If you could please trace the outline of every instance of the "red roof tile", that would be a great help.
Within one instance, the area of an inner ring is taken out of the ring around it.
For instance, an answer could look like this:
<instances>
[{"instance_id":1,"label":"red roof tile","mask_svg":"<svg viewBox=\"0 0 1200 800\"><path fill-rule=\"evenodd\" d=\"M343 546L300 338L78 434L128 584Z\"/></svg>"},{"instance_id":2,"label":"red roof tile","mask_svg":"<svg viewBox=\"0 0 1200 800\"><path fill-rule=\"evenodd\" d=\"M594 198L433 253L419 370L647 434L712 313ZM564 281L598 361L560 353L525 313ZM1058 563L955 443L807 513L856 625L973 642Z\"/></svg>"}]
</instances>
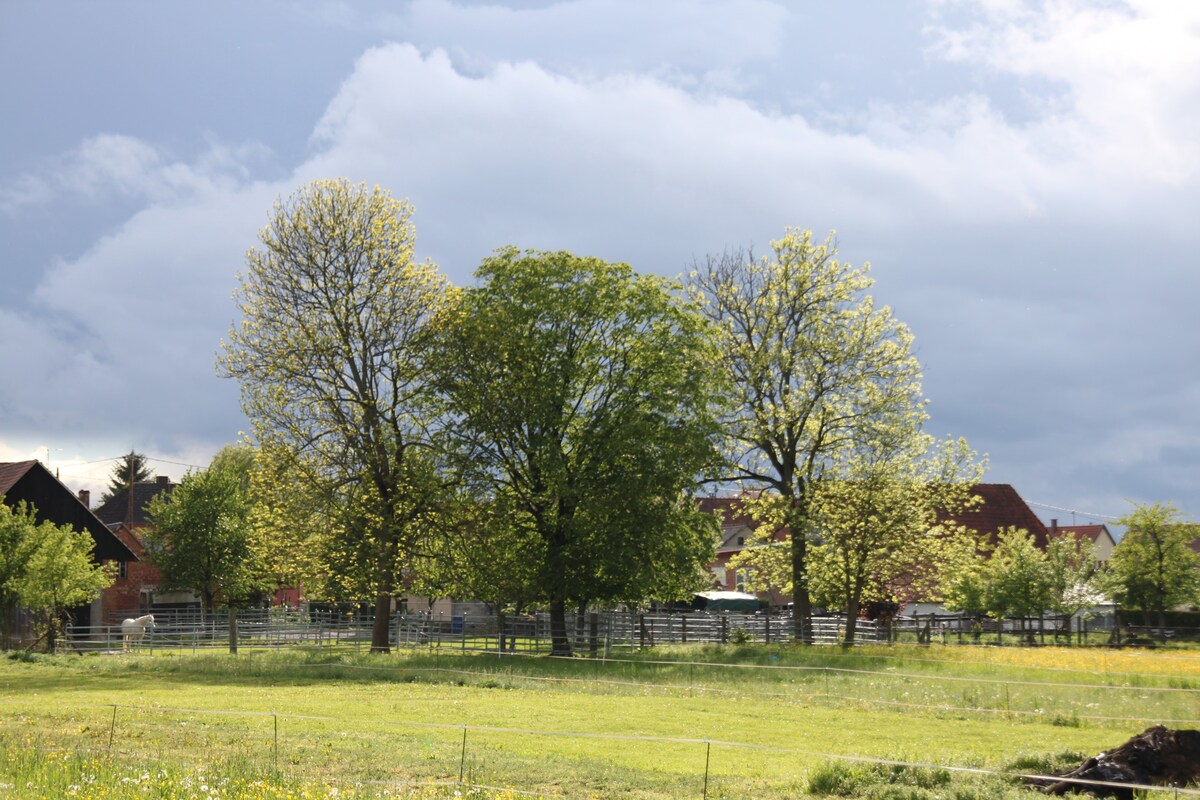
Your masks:
<instances>
[{"instance_id":1,"label":"red roof tile","mask_svg":"<svg viewBox=\"0 0 1200 800\"><path fill-rule=\"evenodd\" d=\"M984 500L981 504L953 515L941 514L938 521L958 523L986 537L994 543L999 530L1008 527L1022 528L1030 533L1037 547L1045 549L1049 536L1045 525L1020 497L1011 485L981 483L974 486L971 492Z\"/></svg>"}]
</instances>

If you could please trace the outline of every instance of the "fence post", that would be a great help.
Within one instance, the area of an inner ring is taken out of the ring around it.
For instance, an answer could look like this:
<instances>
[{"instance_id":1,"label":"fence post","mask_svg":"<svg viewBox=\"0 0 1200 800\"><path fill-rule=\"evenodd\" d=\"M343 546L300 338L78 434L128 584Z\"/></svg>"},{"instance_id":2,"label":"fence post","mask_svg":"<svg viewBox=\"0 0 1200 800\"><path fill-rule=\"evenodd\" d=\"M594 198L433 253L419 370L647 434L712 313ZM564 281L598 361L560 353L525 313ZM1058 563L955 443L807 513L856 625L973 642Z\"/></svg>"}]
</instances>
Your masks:
<instances>
[{"instance_id":1,"label":"fence post","mask_svg":"<svg viewBox=\"0 0 1200 800\"><path fill-rule=\"evenodd\" d=\"M711 749L711 742L706 739L706 756L704 780L703 795L704 800L707 798L707 792L709 772Z\"/></svg>"},{"instance_id":2,"label":"fence post","mask_svg":"<svg viewBox=\"0 0 1200 800\"><path fill-rule=\"evenodd\" d=\"M645 644L646 631L644 614L639 613L638 617L639 639L639 649L645 649Z\"/></svg>"},{"instance_id":3,"label":"fence post","mask_svg":"<svg viewBox=\"0 0 1200 800\"><path fill-rule=\"evenodd\" d=\"M114 739L117 710L117 705L113 703L113 712L110 727L110 733L108 745L108 749L111 751Z\"/></svg>"},{"instance_id":4,"label":"fence post","mask_svg":"<svg viewBox=\"0 0 1200 800\"><path fill-rule=\"evenodd\" d=\"M278 716L276 712L272 711L274 730L273 757L273 769L278 777Z\"/></svg>"},{"instance_id":5,"label":"fence post","mask_svg":"<svg viewBox=\"0 0 1200 800\"><path fill-rule=\"evenodd\" d=\"M720 617L720 642L723 644L728 641L728 636L729 620L727 612Z\"/></svg>"},{"instance_id":6,"label":"fence post","mask_svg":"<svg viewBox=\"0 0 1200 800\"><path fill-rule=\"evenodd\" d=\"M465 768L465 759L467 736L467 726L464 725L460 759L459 783L462 784L464 780Z\"/></svg>"},{"instance_id":7,"label":"fence post","mask_svg":"<svg viewBox=\"0 0 1200 800\"><path fill-rule=\"evenodd\" d=\"M594 657L597 655L598 647L598 614L591 611L589 621L589 647L591 656Z\"/></svg>"},{"instance_id":8,"label":"fence post","mask_svg":"<svg viewBox=\"0 0 1200 800\"><path fill-rule=\"evenodd\" d=\"M769 646L771 639L771 615L769 610L768 610L764 619L765 623L765 641Z\"/></svg>"}]
</instances>

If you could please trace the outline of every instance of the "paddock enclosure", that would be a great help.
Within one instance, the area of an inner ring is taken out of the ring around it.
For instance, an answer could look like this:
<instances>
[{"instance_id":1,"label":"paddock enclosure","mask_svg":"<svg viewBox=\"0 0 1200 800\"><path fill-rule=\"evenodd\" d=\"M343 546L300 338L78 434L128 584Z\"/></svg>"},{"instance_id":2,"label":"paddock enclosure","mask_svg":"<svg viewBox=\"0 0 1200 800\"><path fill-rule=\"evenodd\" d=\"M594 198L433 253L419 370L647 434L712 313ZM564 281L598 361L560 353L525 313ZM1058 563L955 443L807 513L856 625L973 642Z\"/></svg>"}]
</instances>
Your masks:
<instances>
[{"instance_id":1,"label":"paddock enclosure","mask_svg":"<svg viewBox=\"0 0 1200 800\"><path fill-rule=\"evenodd\" d=\"M609 611L567 616L568 635L576 652L590 655L639 650L673 644L772 644L793 641L793 621L787 612L768 613ZM857 644L900 642L959 644L1039 644L1104 643L1110 633L1104 620L1081 621L1047 617L1021 620L979 621L952 615L929 615L885 621L856 620ZM390 645L399 648L455 648L465 652L512 651L526 653L550 652L549 615L510 615L469 612L458 614L407 613L394 614L389 623ZM237 613L237 634L239 647L370 647L373 616L365 612L321 610L244 609ZM229 644L229 618L225 612L205 617L195 610L156 610L154 625L139 643L144 650L222 648ZM76 652L122 650L124 634L120 621L100 626L70 626L59 647ZM810 635L814 644L837 644L844 636L845 618L837 615L814 616Z\"/></svg>"}]
</instances>

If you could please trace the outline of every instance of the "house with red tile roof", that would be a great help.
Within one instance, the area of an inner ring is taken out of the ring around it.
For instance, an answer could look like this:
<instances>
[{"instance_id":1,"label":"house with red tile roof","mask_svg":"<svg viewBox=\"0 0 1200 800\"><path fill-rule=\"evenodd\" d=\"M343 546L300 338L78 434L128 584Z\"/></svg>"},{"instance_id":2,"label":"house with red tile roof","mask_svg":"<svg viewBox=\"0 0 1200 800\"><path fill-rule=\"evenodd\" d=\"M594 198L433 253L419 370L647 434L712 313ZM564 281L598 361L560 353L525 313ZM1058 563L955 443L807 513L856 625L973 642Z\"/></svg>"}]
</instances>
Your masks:
<instances>
[{"instance_id":1,"label":"house with red tile roof","mask_svg":"<svg viewBox=\"0 0 1200 800\"><path fill-rule=\"evenodd\" d=\"M155 526L149 512L150 502L157 498L169 496L176 486L167 476L159 475L150 480L137 482L131 487L122 488L95 510L96 515L142 559L142 563L130 566L127 572L107 591L110 595L107 607L111 609L108 621L114 623L127 616L135 616L152 611L154 605L181 606L195 605L199 600L190 592L160 592L158 588L163 580L161 572L145 560L146 550L143 538L147 530Z\"/></svg>"},{"instance_id":2,"label":"house with red tile roof","mask_svg":"<svg viewBox=\"0 0 1200 800\"><path fill-rule=\"evenodd\" d=\"M1092 546L1094 553L1097 567L1103 567L1108 561L1116 545L1115 539L1105 524L1073 525L1059 526L1056 520L1052 520L1048 530L1052 540L1057 538L1069 536L1076 540Z\"/></svg>"},{"instance_id":3,"label":"house with red tile roof","mask_svg":"<svg viewBox=\"0 0 1200 800\"><path fill-rule=\"evenodd\" d=\"M939 514L939 523L960 525L975 532L991 544L995 544L1002 529L1013 527L1024 529L1030 533L1036 546L1044 550L1051 537L1049 530L1010 484L979 483L972 487L972 494L980 500L970 507L953 514ZM722 515L722 533L715 560L710 566L714 579L714 588L732 591L743 589L744 576L740 576L728 566L730 559L744 548L755 530L756 524L745 511L738 496L700 498L699 503L701 510ZM784 605L791 599L781 595L769 597L773 605ZM782 529L775 533L776 540L785 541L789 531ZM911 604L918 603L918 597L902 598ZM904 595L904 587L896 587L897 594Z\"/></svg>"}]
</instances>

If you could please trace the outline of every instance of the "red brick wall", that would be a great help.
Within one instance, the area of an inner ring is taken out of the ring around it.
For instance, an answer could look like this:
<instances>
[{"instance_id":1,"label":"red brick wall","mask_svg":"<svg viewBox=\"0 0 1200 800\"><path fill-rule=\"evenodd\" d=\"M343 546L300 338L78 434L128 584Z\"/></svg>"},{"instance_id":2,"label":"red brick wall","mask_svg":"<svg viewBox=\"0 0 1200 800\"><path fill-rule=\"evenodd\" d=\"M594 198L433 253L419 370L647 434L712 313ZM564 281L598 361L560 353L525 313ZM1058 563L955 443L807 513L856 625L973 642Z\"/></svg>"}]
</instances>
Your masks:
<instances>
[{"instance_id":1,"label":"red brick wall","mask_svg":"<svg viewBox=\"0 0 1200 800\"><path fill-rule=\"evenodd\" d=\"M145 560L146 550L139 538L122 525L115 533L142 561L126 563L126 576L117 578L113 585L103 591L102 602L106 620L110 623L128 617L140 616L142 612L141 602L143 589L155 590L162 581L161 573Z\"/></svg>"}]
</instances>

